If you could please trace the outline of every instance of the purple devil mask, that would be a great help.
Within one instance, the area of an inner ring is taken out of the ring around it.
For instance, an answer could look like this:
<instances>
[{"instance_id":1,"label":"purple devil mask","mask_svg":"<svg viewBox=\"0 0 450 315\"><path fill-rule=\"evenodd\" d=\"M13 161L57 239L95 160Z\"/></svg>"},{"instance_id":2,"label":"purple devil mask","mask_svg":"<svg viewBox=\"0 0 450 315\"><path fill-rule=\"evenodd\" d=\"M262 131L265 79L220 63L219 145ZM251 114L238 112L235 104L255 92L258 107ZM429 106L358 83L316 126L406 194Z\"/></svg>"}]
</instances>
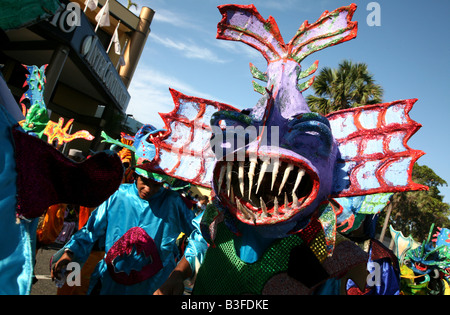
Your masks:
<instances>
[{"instance_id":1,"label":"purple devil mask","mask_svg":"<svg viewBox=\"0 0 450 315\"><path fill-rule=\"evenodd\" d=\"M313 26L304 23L293 39L286 46L273 19L264 20L253 6L224 5L218 8L224 17L218 26L218 38L241 41L259 50L268 62L267 72L263 73L251 65L251 70L254 77L268 83L264 89L254 81L255 90L264 95L254 108L232 116L225 112L214 113L211 124L218 126L221 121L225 121L228 130L235 133L238 137L249 134L245 139L235 141L234 144L245 143L245 147L236 148L232 155L226 155L225 161L219 162L216 168L213 184L216 192L241 221L257 225L265 225L291 221L294 216L296 221L304 221L331 192L333 171L336 159L337 146L333 138L329 122L325 117L310 111L301 92L311 84L311 80L302 85L298 82L317 69L318 62L302 73L300 61L311 53L325 47L351 39L356 36L357 23L350 21L356 6L350 6L322 16ZM226 187L221 187L225 177ZM243 151L239 160L239 150ZM244 129L244 133L235 131Z\"/></svg>"},{"instance_id":2,"label":"purple devil mask","mask_svg":"<svg viewBox=\"0 0 450 315\"><path fill-rule=\"evenodd\" d=\"M406 142L421 126L409 118L408 113L416 100L407 100L361 107L335 112L326 117L310 111L301 93L313 83L314 78L305 81L318 67L318 61L304 71L299 64L305 57L321 49L353 39L357 31L357 22L350 21L357 6L353 4L331 12L325 11L319 19L311 25L306 20L289 43L285 44L273 17L264 20L253 5L224 5L218 7L223 17L218 26L217 38L243 42L260 51L268 63L267 72L262 72L250 63L252 77L268 83L264 87L253 81L254 90L263 95L253 108L240 111L226 104L189 96L171 90L176 107L170 114L161 114L167 131L156 141L151 140L156 149L156 156L151 162L154 168L194 184L212 188L220 204L233 216L245 224L279 230L281 234L297 231L305 226L321 204L332 198L421 189L427 188L411 181L412 165L424 152L409 149Z\"/></svg>"}]
</instances>

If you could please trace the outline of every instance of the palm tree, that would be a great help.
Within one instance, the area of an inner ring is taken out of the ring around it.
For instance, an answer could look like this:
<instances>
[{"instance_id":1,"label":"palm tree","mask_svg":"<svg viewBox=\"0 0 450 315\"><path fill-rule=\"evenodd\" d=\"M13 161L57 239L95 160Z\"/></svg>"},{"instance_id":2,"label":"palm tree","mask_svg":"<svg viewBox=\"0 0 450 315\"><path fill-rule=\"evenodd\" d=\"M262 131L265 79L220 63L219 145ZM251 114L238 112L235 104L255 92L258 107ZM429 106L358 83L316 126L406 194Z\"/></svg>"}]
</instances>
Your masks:
<instances>
[{"instance_id":1,"label":"palm tree","mask_svg":"<svg viewBox=\"0 0 450 315\"><path fill-rule=\"evenodd\" d=\"M368 72L366 63L358 63L354 64L348 60L344 60L338 67L338 69L332 69L328 67L323 68L315 80L312 86L315 95L308 95L306 99L311 111L318 112L323 115L330 113L337 110L361 106L361 105L374 104L382 102L383 88L377 84L376 85L372 75Z\"/></svg>"}]
</instances>

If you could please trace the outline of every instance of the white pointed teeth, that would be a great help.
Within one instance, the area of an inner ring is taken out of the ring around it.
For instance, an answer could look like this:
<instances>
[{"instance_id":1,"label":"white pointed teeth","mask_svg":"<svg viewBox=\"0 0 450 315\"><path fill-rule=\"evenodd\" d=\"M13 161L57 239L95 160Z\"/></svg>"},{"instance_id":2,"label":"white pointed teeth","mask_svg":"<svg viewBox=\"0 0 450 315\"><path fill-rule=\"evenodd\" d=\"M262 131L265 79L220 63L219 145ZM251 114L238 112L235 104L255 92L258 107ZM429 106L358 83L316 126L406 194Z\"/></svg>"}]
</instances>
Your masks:
<instances>
[{"instance_id":1,"label":"white pointed teeth","mask_svg":"<svg viewBox=\"0 0 450 315\"><path fill-rule=\"evenodd\" d=\"M256 216L254 212L246 207L244 204L242 204L240 200L236 197L235 200L238 212L242 213L242 214L245 219L254 221L256 220Z\"/></svg>"},{"instance_id":2,"label":"white pointed teeth","mask_svg":"<svg viewBox=\"0 0 450 315\"><path fill-rule=\"evenodd\" d=\"M275 197L274 200L274 213L276 214L280 214L279 211L279 206L277 197Z\"/></svg>"},{"instance_id":3,"label":"white pointed teeth","mask_svg":"<svg viewBox=\"0 0 450 315\"><path fill-rule=\"evenodd\" d=\"M252 191L253 187L253 180L255 173L256 166L257 164L257 160L255 159L251 159L250 161L250 165L248 174L249 182L249 186L248 199L251 200Z\"/></svg>"},{"instance_id":4,"label":"white pointed teeth","mask_svg":"<svg viewBox=\"0 0 450 315\"><path fill-rule=\"evenodd\" d=\"M273 188L276 181L276 179L278 172L280 164L280 162L281 161L277 160L273 162L272 177L271 189L273 192Z\"/></svg>"},{"instance_id":5,"label":"white pointed teeth","mask_svg":"<svg viewBox=\"0 0 450 315\"><path fill-rule=\"evenodd\" d=\"M244 189L245 185L244 180L244 162L239 162L238 178L239 182L239 187L242 197L244 194Z\"/></svg>"},{"instance_id":6,"label":"white pointed teeth","mask_svg":"<svg viewBox=\"0 0 450 315\"><path fill-rule=\"evenodd\" d=\"M267 220L270 218L281 217L299 211L307 198L307 194L311 194L312 184L311 180L306 171L303 167L275 159L269 159L263 160L256 157L251 157L245 161L233 161L225 162L219 166L219 170L216 174L217 194L231 201L235 206L240 218L257 223L259 219Z\"/></svg>"},{"instance_id":7,"label":"white pointed teeth","mask_svg":"<svg viewBox=\"0 0 450 315\"><path fill-rule=\"evenodd\" d=\"M262 211L262 215L263 217L267 217L268 216L267 207L263 199L262 198L261 196L260 199L260 206Z\"/></svg>"},{"instance_id":8,"label":"white pointed teeth","mask_svg":"<svg viewBox=\"0 0 450 315\"><path fill-rule=\"evenodd\" d=\"M297 176L294 187L293 191L294 193L297 189L305 173L306 172L302 169L300 169L297 175Z\"/></svg>"},{"instance_id":9,"label":"white pointed teeth","mask_svg":"<svg viewBox=\"0 0 450 315\"><path fill-rule=\"evenodd\" d=\"M218 185L217 187L218 191L220 191L222 184L225 174L226 165L222 165L220 169L219 177L218 181Z\"/></svg>"},{"instance_id":10,"label":"white pointed teeth","mask_svg":"<svg viewBox=\"0 0 450 315\"><path fill-rule=\"evenodd\" d=\"M232 169L233 165L232 162L228 162L227 164L226 171L226 179L227 191L227 195L230 196L230 191L232 175Z\"/></svg>"},{"instance_id":11,"label":"white pointed teeth","mask_svg":"<svg viewBox=\"0 0 450 315\"><path fill-rule=\"evenodd\" d=\"M299 206L298 199L295 193L293 191L292 196L293 199L292 206L293 207L295 208Z\"/></svg>"},{"instance_id":12,"label":"white pointed teeth","mask_svg":"<svg viewBox=\"0 0 450 315\"><path fill-rule=\"evenodd\" d=\"M246 219L250 219L249 215L247 213L243 208L243 206L237 197L236 196L235 201L238 212L242 213L243 217Z\"/></svg>"},{"instance_id":13,"label":"white pointed teeth","mask_svg":"<svg viewBox=\"0 0 450 315\"><path fill-rule=\"evenodd\" d=\"M285 211L288 210L286 211L290 210L289 206L289 202L288 197L286 192L285 191L284 198L284 205Z\"/></svg>"},{"instance_id":14,"label":"white pointed teeth","mask_svg":"<svg viewBox=\"0 0 450 315\"><path fill-rule=\"evenodd\" d=\"M280 195L283 188L286 183L290 173L294 168L294 165L289 163L285 170L281 184L279 188L278 196L279 195Z\"/></svg>"},{"instance_id":15,"label":"white pointed teeth","mask_svg":"<svg viewBox=\"0 0 450 315\"><path fill-rule=\"evenodd\" d=\"M263 179L265 174L266 174L267 169L270 163L267 159L266 161L264 161L261 167L258 179L257 187L256 191L256 195L258 193L260 186L261 183Z\"/></svg>"}]
</instances>

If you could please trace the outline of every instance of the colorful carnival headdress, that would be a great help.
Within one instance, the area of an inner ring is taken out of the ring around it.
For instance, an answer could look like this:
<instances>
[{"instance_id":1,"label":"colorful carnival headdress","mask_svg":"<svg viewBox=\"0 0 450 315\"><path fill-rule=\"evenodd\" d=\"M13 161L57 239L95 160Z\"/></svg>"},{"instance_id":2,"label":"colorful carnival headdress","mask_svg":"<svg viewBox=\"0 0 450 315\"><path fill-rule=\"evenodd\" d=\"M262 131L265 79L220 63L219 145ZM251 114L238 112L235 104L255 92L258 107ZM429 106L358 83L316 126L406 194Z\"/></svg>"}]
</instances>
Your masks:
<instances>
[{"instance_id":1,"label":"colorful carnival headdress","mask_svg":"<svg viewBox=\"0 0 450 315\"><path fill-rule=\"evenodd\" d=\"M445 229L439 228L435 239L430 238L434 230L435 224L431 224L428 237L422 244L415 248L412 248L407 251L404 259L411 262L410 268L417 274L429 274L433 269L437 269L441 272L450 280L450 253L449 230Z\"/></svg>"},{"instance_id":2,"label":"colorful carnival headdress","mask_svg":"<svg viewBox=\"0 0 450 315\"><path fill-rule=\"evenodd\" d=\"M91 207L96 206L110 195L118 187L123 171L121 164L110 153L104 152L99 153L82 163L75 164L61 153L53 149L54 145L58 146L78 138L89 140L95 139L87 130L78 131L72 134L68 132L73 120L69 120L65 126L63 117L56 123L50 120L44 98L46 79L45 72L47 65L40 66L24 66L28 72L24 86L28 86L28 90L21 97L20 102L25 120L19 121L22 130L13 129L13 135L16 148L17 183L18 191L17 198L18 202L17 211L21 217L32 218L40 215L48 207L56 203L64 202ZM71 187L67 181L74 183L78 188ZM110 179L102 178L109 175ZM61 185L54 185L57 181ZM103 187L98 186L101 182ZM105 179L109 183L104 183Z\"/></svg>"},{"instance_id":3,"label":"colorful carnival headdress","mask_svg":"<svg viewBox=\"0 0 450 315\"><path fill-rule=\"evenodd\" d=\"M399 259L401 266L401 290L404 295L446 295L450 294L450 229L437 227L437 232L432 236L436 224L432 224L427 239L421 244L407 249ZM397 248L399 245L395 238Z\"/></svg>"},{"instance_id":4,"label":"colorful carnival headdress","mask_svg":"<svg viewBox=\"0 0 450 315\"><path fill-rule=\"evenodd\" d=\"M122 148L118 153L123 163L132 160L136 162L129 166L131 166L137 174L160 183L166 183L170 185L175 179L161 171L157 172L154 172L149 169L148 164L155 156L155 147L151 141L155 138L159 137L161 133L166 130L157 129L153 126L149 124L144 124L133 137L122 132L120 141L112 138L104 132L100 133L103 139L102 141Z\"/></svg>"},{"instance_id":5,"label":"colorful carnival headdress","mask_svg":"<svg viewBox=\"0 0 450 315\"><path fill-rule=\"evenodd\" d=\"M263 95L255 107L241 112L229 105L186 95L171 89L176 108L170 113L161 115L167 131L149 141L154 145L155 156L150 161L153 170L162 170L167 174L195 184L213 188L217 196L230 212L241 221L250 225L267 225L285 224L294 229L303 227L320 203L330 198L348 197L371 194L424 189L428 188L412 182L411 173L414 163L424 152L408 148L407 141L421 127L407 115L416 100L406 100L360 107L331 113L325 117L310 111L301 93L311 82L304 84L297 82L316 71L317 62L303 72L299 63L307 56L321 49L350 40L356 36L357 22L350 21L357 6L353 4L330 12L326 11L313 24L303 23L292 40L286 45L272 16L264 20L253 5L224 5L218 7L223 16L218 25L217 38L243 42L258 50L269 63L265 73L250 65L253 76L267 82L266 88L253 84ZM227 142L227 132L231 129L244 134L253 127L258 132L254 135L233 143ZM244 157L239 161L239 154Z\"/></svg>"},{"instance_id":6,"label":"colorful carnival headdress","mask_svg":"<svg viewBox=\"0 0 450 315\"><path fill-rule=\"evenodd\" d=\"M44 98L44 93L46 80L45 71L48 65L44 65L40 67L23 65L28 72L24 83L24 87L28 85L28 90L22 96L20 100L23 115L25 116L25 120L19 122L22 128L29 133L51 144L61 145L76 139L80 138L92 141L94 138L88 131L84 130L78 131L72 134L67 133L74 120L70 119L64 127L64 119L60 117L57 124L50 120ZM25 103L26 99L29 103L28 107Z\"/></svg>"}]
</instances>

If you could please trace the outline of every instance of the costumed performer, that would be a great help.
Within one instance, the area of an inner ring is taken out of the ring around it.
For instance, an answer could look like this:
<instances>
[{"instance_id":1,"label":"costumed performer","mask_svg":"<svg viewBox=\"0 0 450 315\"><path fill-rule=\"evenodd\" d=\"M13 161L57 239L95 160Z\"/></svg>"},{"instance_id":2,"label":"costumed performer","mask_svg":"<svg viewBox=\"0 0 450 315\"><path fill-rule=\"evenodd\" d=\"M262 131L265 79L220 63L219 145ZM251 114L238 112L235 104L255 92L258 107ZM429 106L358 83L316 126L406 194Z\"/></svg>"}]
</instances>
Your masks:
<instances>
[{"instance_id":1,"label":"costumed performer","mask_svg":"<svg viewBox=\"0 0 450 315\"><path fill-rule=\"evenodd\" d=\"M187 207L177 192L163 188L164 175L148 172L140 168L136 168L137 178L135 183L121 185L119 190L93 212L86 225L81 230L74 234L72 238L55 257L60 257L52 269L52 278L61 279L61 272L68 263L74 261L82 264L87 258L95 242L99 241L100 245L106 252L104 259L100 261L91 277L88 294L151 294L161 285L176 266L177 248L175 241L181 232L190 234L194 228L193 224L197 224L192 213Z\"/></svg>"},{"instance_id":2,"label":"costumed performer","mask_svg":"<svg viewBox=\"0 0 450 315\"><path fill-rule=\"evenodd\" d=\"M80 285L69 285L66 283L61 287L58 288L57 295L86 295L88 291L91 275L94 271L97 264L103 259L105 252L99 248L97 242L93 247L89 256L80 271ZM135 179L134 167L135 163L134 153L125 147L117 153L121 160L124 168L124 173L122 183L133 183ZM84 227L91 215L91 213L97 208L94 208L79 206L78 230L80 230ZM122 133L120 141L127 145L133 145L133 140L129 140L130 136Z\"/></svg>"},{"instance_id":3,"label":"costumed performer","mask_svg":"<svg viewBox=\"0 0 450 315\"><path fill-rule=\"evenodd\" d=\"M269 64L265 73L250 65L253 77L267 83L266 88L253 82L255 90L263 95L254 107L239 111L225 104L185 95L171 89L175 107L171 113L161 115L168 130L153 140L156 150L154 164L189 182L213 189L215 197L202 216L200 230L209 246L198 271L186 264L179 264L166 282L157 293L172 294L179 289L184 277L196 273L193 295L216 294L306 294L389 295L399 294L399 266L395 255L379 242L370 238L373 216L383 209L391 193L410 190L428 190L425 186L413 182L411 173L414 163L424 152L407 147L407 141L421 126L407 116L416 100L412 99L346 109L323 116L310 110L302 94L312 83L314 78L298 83L317 70L318 62L303 70L300 63L305 57L324 48L356 38L357 22L351 21L356 4L325 12L312 25L305 21L289 43L285 43L273 18L264 19L253 5L230 5L218 6L223 18L218 25L217 38L243 42L260 51ZM356 245L352 238L361 238L370 239L367 252ZM190 252L195 243L189 242L186 251Z\"/></svg>"}]
</instances>

